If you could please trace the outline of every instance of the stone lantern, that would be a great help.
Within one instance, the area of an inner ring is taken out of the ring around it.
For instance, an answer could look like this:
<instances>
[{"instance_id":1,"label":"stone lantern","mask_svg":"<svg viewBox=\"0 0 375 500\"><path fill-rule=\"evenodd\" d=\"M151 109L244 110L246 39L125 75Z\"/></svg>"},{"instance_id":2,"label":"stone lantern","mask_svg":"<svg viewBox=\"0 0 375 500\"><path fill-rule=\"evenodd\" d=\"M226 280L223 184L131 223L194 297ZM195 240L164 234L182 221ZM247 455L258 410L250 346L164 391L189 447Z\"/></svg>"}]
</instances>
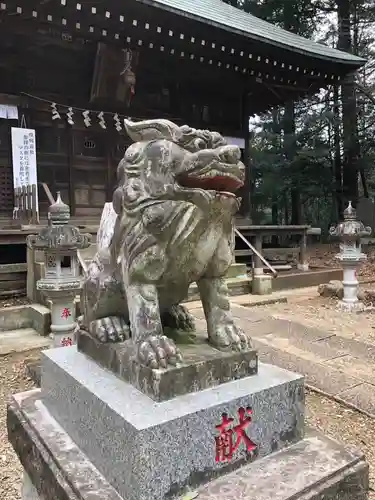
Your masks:
<instances>
[{"instance_id":1,"label":"stone lantern","mask_svg":"<svg viewBox=\"0 0 375 500\"><path fill-rule=\"evenodd\" d=\"M91 235L87 234L81 234L78 228L70 224L70 211L69 206L62 202L60 194L58 192L56 202L49 207L47 227L43 228L38 235L30 235L27 239L27 245L31 248L43 251L45 272L44 277L37 282L37 289L41 291L51 303L51 335L54 347L71 345L76 342L74 334L76 325L75 298L81 287L81 280L80 267L77 252L80 249L86 248L90 245Z\"/></svg>"},{"instance_id":2,"label":"stone lantern","mask_svg":"<svg viewBox=\"0 0 375 500\"><path fill-rule=\"evenodd\" d=\"M358 299L358 286L357 269L368 257L362 252L361 245L361 238L371 234L371 228L363 226L365 225L356 219L356 211L352 206L350 200L348 206L344 211L344 221L335 226L330 228L330 235L337 236L340 240L340 252L334 257L341 262L343 269L343 299L339 302L339 306L342 310L349 311L359 311L364 309L364 305Z\"/></svg>"}]
</instances>

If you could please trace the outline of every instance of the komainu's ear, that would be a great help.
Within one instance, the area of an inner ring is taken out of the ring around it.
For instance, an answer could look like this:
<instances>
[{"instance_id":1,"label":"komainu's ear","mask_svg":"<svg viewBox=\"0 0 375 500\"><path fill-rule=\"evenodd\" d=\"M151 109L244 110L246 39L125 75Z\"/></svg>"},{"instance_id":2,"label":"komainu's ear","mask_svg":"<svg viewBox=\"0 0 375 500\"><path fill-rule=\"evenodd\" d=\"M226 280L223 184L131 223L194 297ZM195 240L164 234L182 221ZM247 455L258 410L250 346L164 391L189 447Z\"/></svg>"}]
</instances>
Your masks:
<instances>
[{"instance_id":1,"label":"komainu's ear","mask_svg":"<svg viewBox=\"0 0 375 500\"><path fill-rule=\"evenodd\" d=\"M135 122L125 119L124 121L125 129L132 140L136 142L141 141L147 141L161 139L165 139L173 142L177 142L182 138L182 133L179 126L168 120L162 119L144 120L146 121Z\"/></svg>"}]
</instances>

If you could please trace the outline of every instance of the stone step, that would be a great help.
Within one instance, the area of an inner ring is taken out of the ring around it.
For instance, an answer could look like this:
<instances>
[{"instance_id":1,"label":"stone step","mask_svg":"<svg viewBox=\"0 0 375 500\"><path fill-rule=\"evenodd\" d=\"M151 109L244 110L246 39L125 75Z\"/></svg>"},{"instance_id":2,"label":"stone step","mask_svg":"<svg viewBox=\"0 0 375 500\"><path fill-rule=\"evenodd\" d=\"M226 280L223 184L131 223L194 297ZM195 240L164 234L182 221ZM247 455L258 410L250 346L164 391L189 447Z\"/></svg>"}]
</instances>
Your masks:
<instances>
[{"instance_id":1,"label":"stone step","mask_svg":"<svg viewBox=\"0 0 375 500\"><path fill-rule=\"evenodd\" d=\"M342 269L338 268L311 268L307 271L286 272L285 274L280 273L277 278L272 280L272 287L273 291L286 290L297 288L302 288L316 286L323 283L327 283L332 280L342 280Z\"/></svg>"},{"instance_id":2,"label":"stone step","mask_svg":"<svg viewBox=\"0 0 375 500\"><path fill-rule=\"evenodd\" d=\"M232 296L239 295L243 295L251 293L251 278L246 278L230 278L226 279L226 283L228 287L229 293ZM195 283L190 286L189 290L189 294L187 300L187 302L191 301L200 300L198 289L198 287Z\"/></svg>"},{"instance_id":3,"label":"stone step","mask_svg":"<svg viewBox=\"0 0 375 500\"><path fill-rule=\"evenodd\" d=\"M21 329L5 331L0 333L0 356L6 355L15 352L22 352L35 349L43 348L47 348L51 346L51 339L48 337L42 337L37 331L32 328L21 328Z\"/></svg>"},{"instance_id":4,"label":"stone step","mask_svg":"<svg viewBox=\"0 0 375 500\"><path fill-rule=\"evenodd\" d=\"M368 469L363 457L359 452L343 450L341 446L333 440L313 431L309 431L304 439L286 449L265 457L219 478L193 492L198 500L215 500L219 498L249 500L315 500L357 499L365 500ZM347 496L342 493L347 492Z\"/></svg>"},{"instance_id":5,"label":"stone step","mask_svg":"<svg viewBox=\"0 0 375 500\"><path fill-rule=\"evenodd\" d=\"M247 278L248 276L248 270L246 264L242 263L235 263L233 264L232 264L227 273L227 278Z\"/></svg>"},{"instance_id":6,"label":"stone step","mask_svg":"<svg viewBox=\"0 0 375 500\"><path fill-rule=\"evenodd\" d=\"M253 345L258 351L260 358L263 362L271 363L275 365L291 371L303 374L305 377L306 383L312 387L332 395L336 395L359 384L359 380L354 378L347 373L325 364L323 360L307 350L294 348L292 352L278 348L267 342L263 339L253 338Z\"/></svg>"},{"instance_id":7,"label":"stone step","mask_svg":"<svg viewBox=\"0 0 375 500\"><path fill-rule=\"evenodd\" d=\"M35 329L40 335L44 336L49 334L51 321L50 316L50 310L46 307L40 304L29 304L25 305L1 308L0 311L0 335L4 332L15 330L31 328Z\"/></svg>"},{"instance_id":8,"label":"stone step","mask_svg":"<svg viewBox=\"0 0 375 500\"><path fill-rule=\"evenodd\" d=\"M316 329L297 326L290 322L284 321L284 325L278 320L271 320L267 322L259 322L254 325L253 334L248 322L246 332L253 338L253 347L257 349L260 360L294 372L303 374L308 385L370 416L375 417L375 376L374 347L351 339L346 339L335 335L324 338L324 333ZM238 323L245 327L246 319L237 319ZM268 333L272 322L274 323L274 333ZM313 341L307 340L316 337Z\"/></svg>"},{"instance_id":9,"label":"stone step","mask_svg":"<svg viewBox=\"0 0 375 500\"><path fill-rule=\"evenodd\" d=\"M265 363L269 363L294 372L303 374L308 385L368 415L375 417L375 345L344 337L315 328L306 326L289 320L266 317L255 309L232 303L232 313L236 322L252 339L252 344L258 351L260 360ZM193 307L188 307L198 323L203 321L204 315L202 308L198 303L192 303Z\"/></svg>"},{"instance_id":10,"label":"stone step","mask_svg":"<svg viewBox=\"0 0 375 500\"><path fill-rule=\"evenodd\" d=\"M282 256L287 257L292 259L297 258L300 252L300 248L290 247L285 248L263 248L261 252L264 258L268 260ZM235 249L235 256L240 257L248 256L253 255L253 251L249 248L244 249Z\"/></svg>"}]
</instances>

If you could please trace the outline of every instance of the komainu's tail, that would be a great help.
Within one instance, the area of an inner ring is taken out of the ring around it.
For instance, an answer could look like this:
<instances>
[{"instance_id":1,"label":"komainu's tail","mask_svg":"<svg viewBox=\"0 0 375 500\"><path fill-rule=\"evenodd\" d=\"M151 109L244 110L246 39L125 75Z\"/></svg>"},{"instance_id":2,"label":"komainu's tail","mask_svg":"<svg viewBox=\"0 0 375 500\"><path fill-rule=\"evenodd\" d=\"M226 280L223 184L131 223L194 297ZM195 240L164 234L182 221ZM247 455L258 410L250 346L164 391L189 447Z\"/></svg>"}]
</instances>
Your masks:
<instances>
[{"instance_id":1,"label":"komainu's tail","mask_svg":"<svg viewBox=\"0 0 375 500\"><path fill-rule=\"evenodd\" d=\"M97 252L108 251L114 232L117 215L113 207L113 204L108 202L104 206L98 231L97 234Z\"/></svg>"}]
</instances>

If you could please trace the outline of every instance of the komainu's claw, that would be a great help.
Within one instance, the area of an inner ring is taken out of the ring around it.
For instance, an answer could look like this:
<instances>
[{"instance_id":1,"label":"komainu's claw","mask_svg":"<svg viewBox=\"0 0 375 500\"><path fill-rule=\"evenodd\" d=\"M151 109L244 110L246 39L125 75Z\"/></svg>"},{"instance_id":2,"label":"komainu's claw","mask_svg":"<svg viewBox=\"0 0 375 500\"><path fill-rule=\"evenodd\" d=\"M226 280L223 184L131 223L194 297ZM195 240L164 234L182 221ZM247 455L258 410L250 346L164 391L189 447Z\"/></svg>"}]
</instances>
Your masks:
<instances>
[{"instance_id":1,"label":"komainu's claw","mask_svg":"<svg viewBox=\"0 0 375 500\"><path fill-rule=\"evenodd\" d=\"M89 332L101 342L106 343L113 342L111 343L122 342L130 338L130 330L129 325L125 322L124 318L115 316L112 316L104 318L98 320L92 321L89 326Z\"/></svg>"},{"instance_id":2,"label":"komainu's claw","mask_svg":"<svg viewBox=\"0 0 375 500\"><path fill-rule=\"evenodd\" d=\"M180 352L173 340L165 336L150 336L140 343L138 354L140 362L154 369L165 368L169 365L175 366L175 365L183 360Z\"/></svg>"},{"instance_id":3,"label":"komainu's claw","mask_svg":"<svg viewBox=\"0 0 375 500\"><path fill-rule=\"evenodd\" d=\"M242 330L238 328L235 324L231 323L226 324L224 323L216 326L215 330L211 334L209 338L210 343L215 346L219 348L231 348L236 351L240 351L245 350L251 347L251 343L250 340Z\"/></svg>"}]
</instances>

